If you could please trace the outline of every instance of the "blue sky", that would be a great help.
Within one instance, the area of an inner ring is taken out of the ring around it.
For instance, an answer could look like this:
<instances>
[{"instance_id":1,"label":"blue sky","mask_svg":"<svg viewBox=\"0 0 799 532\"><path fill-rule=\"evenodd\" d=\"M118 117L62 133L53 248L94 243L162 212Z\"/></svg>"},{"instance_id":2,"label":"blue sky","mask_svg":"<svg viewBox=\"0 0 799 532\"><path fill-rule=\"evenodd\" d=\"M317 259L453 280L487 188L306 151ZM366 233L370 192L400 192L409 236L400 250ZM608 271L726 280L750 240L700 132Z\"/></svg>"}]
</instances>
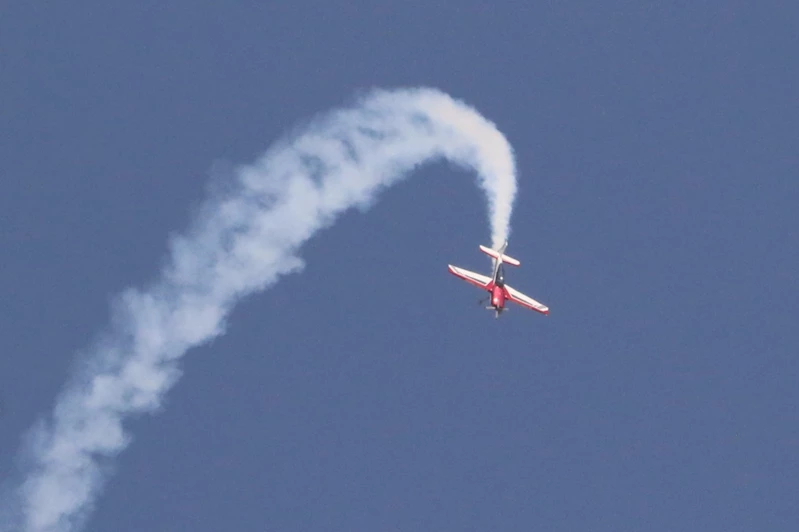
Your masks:
<instances>
[{"instance_id":1,"label":"blue sky","mask_svg":"<svg viewBox=\"0 0 799 532\"><path fill-rule=\"evenodd\" d=\"M797 8L786 3L710 2L516 2L294 3L270 7L261 2L143 2L86 2L80 7L9 1L0 20L0 248L3 252L0 307L0 478L11 474L23 432L51 407L79 354L108 323L110 302L124 287L144 285L158 274L169 235L184 229L201 202L212 166L249 162L297 124L372 87L431 85L465 100L498 125L515 147L520 181L509 251L524 267L508 272L512 284L552 307L549 318L515 309L497 321L475 304L481 294L447 274L447 262L474 269L487 266L476 246L489 240L484 201L471 175L443 164L428 165L383 195L368 213L351 211L305 246L306 269L241 304L230 317L228 334L184 359L185 377L170 394L162 412L129 423L135 443L122 456L86 530L432 530L669 531L796 530L799 520L795 497L799 468L797 290L797 118Z\"/></svg>"}]
</instances>

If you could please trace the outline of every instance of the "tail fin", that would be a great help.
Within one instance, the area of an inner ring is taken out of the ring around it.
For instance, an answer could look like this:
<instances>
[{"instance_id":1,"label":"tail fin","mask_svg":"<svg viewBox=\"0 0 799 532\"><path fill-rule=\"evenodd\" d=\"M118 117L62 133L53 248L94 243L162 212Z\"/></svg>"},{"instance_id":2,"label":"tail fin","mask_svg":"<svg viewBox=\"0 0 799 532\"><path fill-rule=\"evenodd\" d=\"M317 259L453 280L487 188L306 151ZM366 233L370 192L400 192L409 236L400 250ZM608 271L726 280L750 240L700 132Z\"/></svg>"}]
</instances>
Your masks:
<instances>
[{"instance_id":1,"label":"tail fin","mask_svg":"<svg viewBox=\"0 0 799 532\"><path fill-rule=\"evenodd\" d=\"M515 266L519 266L520 262L516 259L502 253L507 245L507 241L502 247L500 252L482 245L480 245L480 250L495 259L499 260L503 263L509 264Z\"/></svg>"}]
</instances>

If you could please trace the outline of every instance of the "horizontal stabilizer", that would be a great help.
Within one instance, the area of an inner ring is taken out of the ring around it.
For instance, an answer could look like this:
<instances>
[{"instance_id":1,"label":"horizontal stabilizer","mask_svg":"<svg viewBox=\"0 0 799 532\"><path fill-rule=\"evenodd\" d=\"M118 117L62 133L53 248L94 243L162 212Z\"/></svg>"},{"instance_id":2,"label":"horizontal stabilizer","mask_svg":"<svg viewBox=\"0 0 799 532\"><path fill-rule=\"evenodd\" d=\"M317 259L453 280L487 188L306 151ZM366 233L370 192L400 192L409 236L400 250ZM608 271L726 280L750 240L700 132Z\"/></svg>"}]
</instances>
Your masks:
<instances>
[{"instance_id":1,"label":"horizontal stabilizer","mask_svg":"<svg viewBox=\"0 0 799 532\"><path fill-rule=\"evenodd\" d=\"M515 266L519 266L520 262L516 259L485 246L480 245L480 250L486 254L494 258L499 260L503 263L509 264Z\"/></svg>"}]
</instances>

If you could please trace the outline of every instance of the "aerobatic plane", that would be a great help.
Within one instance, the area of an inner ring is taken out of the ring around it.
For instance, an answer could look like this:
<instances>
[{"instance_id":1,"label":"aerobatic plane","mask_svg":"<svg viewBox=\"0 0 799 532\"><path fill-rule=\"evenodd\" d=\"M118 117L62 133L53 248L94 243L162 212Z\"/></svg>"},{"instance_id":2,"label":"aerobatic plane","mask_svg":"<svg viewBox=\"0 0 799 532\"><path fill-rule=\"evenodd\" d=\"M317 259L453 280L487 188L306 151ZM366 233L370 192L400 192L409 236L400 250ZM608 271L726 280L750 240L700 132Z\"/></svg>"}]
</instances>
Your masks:
<instances>
[{"instance_id":1,"label":"aerobatic plane","mask_svg":"<svg viewBox=\"0 0 799 532\"><path fill-rule=\"evenodd\" d=\"M481 245L480 250L493 258L493 273L491 277L472 272L468 270L451 265L449 265L449 272L474 285L489 292L490 304L486 309L495 310L495 317L498 318L501 313L506 310L505 302L510 301L548 316L549 308L504 283L504 264L519 266L520 262L504 253L508 244L507 240L499 249L492 249Z\"/></svg>"}]
</instances>

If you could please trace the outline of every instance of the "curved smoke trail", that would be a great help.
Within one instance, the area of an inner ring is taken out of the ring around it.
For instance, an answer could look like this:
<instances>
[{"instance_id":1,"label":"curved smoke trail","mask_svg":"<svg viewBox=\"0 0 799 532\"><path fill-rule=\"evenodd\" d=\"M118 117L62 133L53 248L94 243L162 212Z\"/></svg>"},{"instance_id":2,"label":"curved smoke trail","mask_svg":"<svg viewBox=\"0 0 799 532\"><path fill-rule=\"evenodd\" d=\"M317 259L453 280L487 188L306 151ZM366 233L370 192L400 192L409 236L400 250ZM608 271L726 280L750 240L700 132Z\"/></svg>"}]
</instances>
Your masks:
<instances>
[{"instance_id":1,"label":"curved smoke trail","mask_svg":"<svg viewBox=\"0 0 799 532\"><path fill-rule=\"evenodd\" d=\"M354 107L326 114L292 137L279 142L255 163L238 169L234 187L209 199L187 234L171 240L169 259L158 280L145 290L128 290L118 298L111 330L86 354L82 371L70 381L57 400L51 419L34 430L22 480L4 504L15 507L15 518L8 518L0 527L31 532L60 532L77 529L84 523L102 487L105 476L102 464L122 451L130 441L122 423L132 414L154 411L180 375L178 360L190 349L223 333L225 317L240 298L274 284L280 276L303 267L297 249L319 229L331 224L338 214L354 206L368 204L378 191L406 176L415 166L440 157L476 171L479 183L487 195L493 245L506 239L516 186L513 153L507 141L494 125L466 105L432 89L371 92Z\"/></svg>"}]
</instances>

